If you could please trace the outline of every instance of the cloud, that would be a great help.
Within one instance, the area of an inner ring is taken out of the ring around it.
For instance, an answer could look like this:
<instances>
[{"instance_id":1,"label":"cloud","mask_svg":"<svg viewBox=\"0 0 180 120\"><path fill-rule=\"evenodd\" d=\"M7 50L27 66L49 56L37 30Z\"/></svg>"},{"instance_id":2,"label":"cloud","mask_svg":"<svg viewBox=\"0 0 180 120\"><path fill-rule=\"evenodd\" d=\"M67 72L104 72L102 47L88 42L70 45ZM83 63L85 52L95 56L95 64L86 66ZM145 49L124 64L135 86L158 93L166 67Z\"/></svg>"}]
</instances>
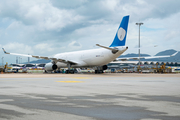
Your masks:
<instances>
[{"instance_id":1,"label":"cloud","mask_svg":"<svg viewBox=\"0 0 180 120\"><path fill-rule=\"evenodd\" d=\"M89 1L87 0L70 0L72 1L64 0L60 0L62 1L56 0L51 0L49 1L53 4L52 5L58 8L65 9L74 9L79 7Z\"/></svg>"},{"instance_id":2,"label":"cloud","mask_svg":"<svg viewBox=\"0 0 180 120\"><path fill-rule=\"evenodd\" d=\"M180 31L167 31L167 33L165 37L165 40L172 40L174 38L179 37Z\"/></svg>"},{"instance_id":3,"label":"cloud","mask_svg":"<svg viewBox=\"0 0 180 120\"><path fill-rule=\"evenodd\" d=\"M27 55L27 53L31 54L35 53L34 52L31 46L26 45L21 43L13 42L11 43L9 43L2 46L6 49L6 50L11 51L22 53L26 53Z\"/></svg>"},{"instance_id":4,"label":"cloud","mask_svg":"<svg viewBox=\"0 0 180 120\"><path fill-rule=\"evenodd\" d=\"M40 44L38 44L34 46L34 50L37 51L42 54L49 52L49 53L55 50L55 49L52 44L42 43Z\"/></svg>"},{"instance_id":5,"label":"cloud","mask_svg":"<svg viewBox=\"0 0 180 120\"><path fill-rule=\"evenodd\" d=\"M145 49L141 51L150 54L155 54L159 51L170 48L170 47L180 50L178 46L180 35L180 26L179 22L180 16L180 9L179 7L180 1L174 0L153 0L149 1L141 0L120 0L72 0L71 1L65 0L33 0L29 1L15 0L5 0L0 2L0 29L1 45L10 51L22 53L30 53L38 55L49 56L55 54L55 53L94 48L97 43L107 46L109 46L113 40L118 27L121 20L124 15L130 15L130 21L128 29L128 34L126 44L129 48L127 52L132 53L137 50L133 47L138 45L138 26L135 25L136 22L143 22L144 24L141 28L141 44L144 48L149 47L149 49ZM149 50L153 45L158 45L158 47L154 48L150 51ZM0 53L1 57L4 54Z\"/></svg>"},{"instance_id":6,"label":"cloud","mask_svg":"<svg viewBox=\"0 0 180 120\"><path fill-rule=\"evenodd\" d=\"M67 47L68 51L76 50L79 50L82 46L79 42L75 41L72 41L72 42L68 44L68 49Z\"/></svg>"},{"instance_id":7,"label":"cloud","mask_svg":"<svg viewBox=\"0 0 180 120\"><path fill-rule=\"evenodd\" d=\"M65 34L67 33L63 32L66 30L67 32L68 28L74 28L70 26L76 26L77 23L79 26L79 22L84 19L83 18L83 17L73 12L73 10L58 9L52 6L50 2L46 0L47 1L42 1L40 0L36 2L34 1L23 1L25 2L21 1L14 2L13 0L11 4L9 2L2 2L2 4L4 4L0 9L1 13L2 13L0 17L4 19L9 19L14 20L9 24L8 28L11 27L16 23L19 23L19 27L20 31L24 32L26 34L21 36L22 42L24 38L31 40L31 42L38 41L40 41L39 42L48 40L48 38L52 38L57 39L62 33ZM9 29L6 30L11 34L13 33L7 30ZM7 9L8 6L11 9ZM10 6L13 4L15 6ZM65 37L63 37L62 42L64 38Z\"/></svg>"}]
</instances>

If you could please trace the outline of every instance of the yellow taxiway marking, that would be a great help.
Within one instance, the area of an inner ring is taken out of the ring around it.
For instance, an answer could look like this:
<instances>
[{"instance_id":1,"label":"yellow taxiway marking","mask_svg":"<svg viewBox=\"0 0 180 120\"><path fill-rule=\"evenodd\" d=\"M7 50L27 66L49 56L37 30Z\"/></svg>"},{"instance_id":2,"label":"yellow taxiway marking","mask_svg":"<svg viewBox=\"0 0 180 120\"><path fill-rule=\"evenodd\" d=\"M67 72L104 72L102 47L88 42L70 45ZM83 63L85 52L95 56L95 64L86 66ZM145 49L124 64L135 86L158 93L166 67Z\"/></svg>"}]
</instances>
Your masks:
<instances>
[{"instance_id":1,"label":"yellow taxiway marking","mask_svg":"<svg viewBox=\"0 0 180 120\"><path fill-rule=\"evenodd\" d=\"M59 82L70 83L80 83L85 81L57 81L55 82Z\"/></svg>"},{"instance_id":2,"label":"yellow taxiway marking","mask_svg":"<svg viewBox=\"0 0 180 120\"><path fill-rule=\"evenodd\" d=\"M90 79L92 78L86 77L72 77L70 78L79 79Z\"/></svg>"}]
</instances>

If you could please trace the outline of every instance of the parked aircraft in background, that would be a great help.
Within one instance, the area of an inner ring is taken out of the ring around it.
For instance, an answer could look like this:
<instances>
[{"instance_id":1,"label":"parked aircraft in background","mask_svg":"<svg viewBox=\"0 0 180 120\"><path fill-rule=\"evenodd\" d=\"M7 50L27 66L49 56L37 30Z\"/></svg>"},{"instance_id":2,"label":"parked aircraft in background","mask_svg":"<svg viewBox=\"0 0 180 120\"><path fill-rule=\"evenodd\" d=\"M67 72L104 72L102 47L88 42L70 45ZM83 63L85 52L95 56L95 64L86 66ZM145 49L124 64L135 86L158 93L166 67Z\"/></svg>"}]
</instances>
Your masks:
<instances>
[{"instance_id":1,"label":"parked aircraft in background","mask_svg":"<svg viewBox=\"0 0 180 120\"><path fill-rule=\"evenodd\" d=\"M104 72L102 71L107 69L107 64L112 61L114 60L127 50L128 48L125 44L127 35L128 25L129 20L129 16L124 16L118 29L114 39L111 45L108 47L97 44L96 45L102 48L97 49L94 49L78 51L61 53L57 54L53 57L47 57L41 56L29 55L14 53L10 53L6 52L3 48L5 54L17 55L19 56L32 57L40 59L52 60L51 62L46 64L45 66L45 70L48 72L50 72L57 69L58 68L63 68L68 67L68 70L66 70L66 73L74 73L74 71L69 68L93 68L95 69L95 73L102 73ZM140 57L134 57L132 58L118 58L118 60L138 59ZM157 56L155 57L159 57L161 56ZM143 57L143 58L147 58L146 57ZM150 58L151 57L147 57L148 58Z\"/></svg>"}]
</instances>

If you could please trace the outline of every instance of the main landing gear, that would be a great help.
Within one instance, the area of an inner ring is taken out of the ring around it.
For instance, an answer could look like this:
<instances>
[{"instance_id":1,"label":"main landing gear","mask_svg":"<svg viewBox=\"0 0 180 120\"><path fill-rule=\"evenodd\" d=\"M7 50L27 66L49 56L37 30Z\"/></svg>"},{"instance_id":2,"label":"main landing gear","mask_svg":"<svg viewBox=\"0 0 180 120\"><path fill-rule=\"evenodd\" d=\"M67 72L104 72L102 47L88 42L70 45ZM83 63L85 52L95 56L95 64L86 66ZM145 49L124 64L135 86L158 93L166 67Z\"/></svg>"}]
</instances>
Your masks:
<instances>
[{"instance_id":1,"label":"main landing gear","mask_svg":"<svg viewBox=\"0 0 180 120\"><path fill-rule=\"evenodd\" d=\"M103 71L107 69L107 65L102 65L104 66L97 66L95 69L95 74L101 74L105 72Z\"/></svg>"},{"instance_id":2,"label":"main landing gear","mask_svg":"<svg viewBox=\"0 0 180 120\"><path fill-rule=\"evenodd\" d=\"M66 72L64 73L68 74L71 73L69 74L74 74L74 70L66 70Z\"/></svg>"},{"instance_id":3,"label":"main landing gear","mask_svg":"<svg viewBox=\"0 0 180 120\"><path fill-rule=\"evenodd\" d=\"M103 70L95 70L95 74L100 74L104 73Z\"/></svg>"},{"instance_id":4,"label":"main landing gear","mask_svg":"<svg viewBox=\"0 0 180 120\"><path fill-rule=\"evenodd\" d=\"M75 73L74 70L72 70L70 69L71 65L70 63L67 64L68 70L67 69L65 73L68 74L74 74Z\"/></svg>"}]
</instances>

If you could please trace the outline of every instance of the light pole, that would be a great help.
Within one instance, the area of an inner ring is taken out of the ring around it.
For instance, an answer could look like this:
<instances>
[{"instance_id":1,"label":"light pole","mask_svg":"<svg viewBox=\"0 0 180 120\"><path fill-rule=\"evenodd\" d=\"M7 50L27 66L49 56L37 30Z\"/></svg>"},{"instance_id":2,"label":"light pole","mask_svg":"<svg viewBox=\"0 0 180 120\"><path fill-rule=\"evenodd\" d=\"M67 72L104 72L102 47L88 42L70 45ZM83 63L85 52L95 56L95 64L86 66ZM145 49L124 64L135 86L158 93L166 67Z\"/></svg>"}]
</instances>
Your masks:
<instances>
[{"instance_id":1,"label":"light pole","mask_svg":"<svg viewBox=\"0 0 180 120\"><path fill-rule=\"evenodd\" d=\"M140 26L144 24L142 23L136 23L136 25L139 25L139 68L140 66Z\"/></svg>"},{"instance_id":2,"label":"light pole","mask_svg":"<svg viewBox=\"0 0 180 120\"><path fill-rule=\"evenodd\" d=\"M28 64L30 61L30 57L28 57ZM28 53L28 55L29 55L29 54Z\"/></svg>"},{"instance_id":3,"label":"light pole","mask_svg":"<svg viewBox=\"0 0 180 120\"><path fill-rule=\"evenodd\" d=\"M18 64L18 57L16 57L16 64Z\"/></svg>"},{"instance_id":4,"label":"light pole","mask_svg":"<svg viewBox=\"0 0 180 120\"><path fill-rule=\"evenodd\" d=\"M2 57L2 67L4 63L4 60L3 62L4 57Z\"/></svg>"}]
</instances>

